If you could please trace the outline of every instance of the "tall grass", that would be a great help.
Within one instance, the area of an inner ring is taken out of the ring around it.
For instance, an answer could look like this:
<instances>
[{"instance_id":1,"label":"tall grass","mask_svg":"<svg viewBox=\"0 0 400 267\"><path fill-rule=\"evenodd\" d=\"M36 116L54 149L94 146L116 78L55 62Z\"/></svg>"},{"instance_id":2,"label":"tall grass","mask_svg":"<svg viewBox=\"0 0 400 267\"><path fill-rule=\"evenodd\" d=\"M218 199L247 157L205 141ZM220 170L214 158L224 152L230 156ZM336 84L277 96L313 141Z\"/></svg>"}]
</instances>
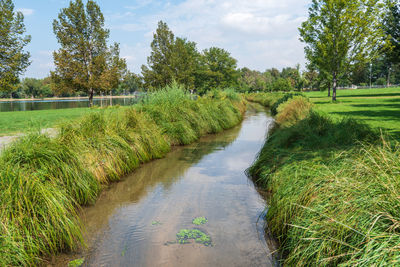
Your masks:
<instances>
[{"instance_id":1,"label":"tall grass","mask_svg":"<svg viewBox=\"0 0 400 267\"><path fill-rule=\"evenodd\" d=\"M276 102L277 102L285 95L281 93L251 93L245 95L247 101L248 100L249 101L258 103L266 107L268 107L270 108L274 106Z\"/></svg>"},{"instance_id":2,"label":"tall grass","mask_svg":"<svg viewBox=\"0 0 400 267\"><path fill-rule=\"evenodd\" d=\"M62 250L73 250L83 244L82 229L77 213L80 206L94 203L102 185L118 180L141 164L153 159L162 157L171 149L171 145L189 144L205 134L214 133L233 126L240 122L245 106L243 100L231 92L222 93L218 96L206 96L195 100L175 84L147 97L141 104L126 108L111 108L88 114L80 119L62 124L58 129L59 135L54 138L38 134L32 134L20 139L5 150L0 156L0 266L29 266L39 264L42 256L56 253Z\"/></svg>"},{"instance_id":3,"label":"tall grass","mask_svg":"<svg viewBox=\"0 0 400 267\"><path fill-rule=\"evenodd\" d=\"M290 126L277 128L266 143L254 165L248 171L259 184L271 192L270 207L267 215L268 225L270 229L280 242L283 256L282 264L286 266L397 266L400 261L400 211L400 158L400 142L383 136L364 124L348 118L335 120L325 115L310 111L310 115ZM290 109L287 105L286 112Z\"/></svg>"}]
</instances>

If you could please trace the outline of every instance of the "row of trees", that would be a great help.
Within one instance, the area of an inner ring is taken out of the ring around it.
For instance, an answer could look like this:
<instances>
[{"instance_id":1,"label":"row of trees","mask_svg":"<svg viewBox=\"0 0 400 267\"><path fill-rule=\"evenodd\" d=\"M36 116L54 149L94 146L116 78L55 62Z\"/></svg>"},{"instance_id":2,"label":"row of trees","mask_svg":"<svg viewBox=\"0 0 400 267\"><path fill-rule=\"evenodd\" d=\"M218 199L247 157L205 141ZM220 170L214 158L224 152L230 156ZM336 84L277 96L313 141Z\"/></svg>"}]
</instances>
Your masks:
<instances>
[{"instance_id":1,"label":"row of trees","mask_svg":"<svg viewBox=\"0 0 400 267\"><path fill-rule=\"evenodd\" d=\"M224 88L238 86L238 81L237 60L232 57L229 52L221 48L213 47L199 52L196 47L196 43L189 41L184 38L176 37L165 22L159 21L157 29L153 36L153 40L151 44L151 54L148 58L148 66L142 65L142 72L144 87L153 90L164 87L174 81L184 85L187 89L192 91L196 90L201 93L206 91L211 88Z\"/></svg>"},{"instance_id":2,"label":"row of trees","mask_svg":"<svg viewBox=\"0 0 400 267\"><path fill-rule=\"evenodd\" d=\"M203 93L212 88L238 87L242 91L285 91L320 88L328 88L329 95L331 87L336 100L336 86L355 84L366 85L373 81L377 84L385 84L395 83L400 80L400 35L398 31L400 24L400 7L398 1L390 0L384 2L377 0L312 0L308 20L302 24L300 29L301 40L306 44L305 53L308 60L307 71L302 73L299 68L270 69L263 72L256 71L246 68L238 69L236 60L225 49L214 47L199 51L195 43L184 38L176 37L164 21L159 22L151 44L151 54L148 58L147 65L143 65L141 75L130 73L127 69L126 61L121 57L118 43L108 45L110 32L105 26L104 17L97 3L92 0L88 0L85 5L81 0L72 0L67 8L63 8L53 23L53 30L61 48L53 53L55 68L45 80L26 79L20 84L18 78L30 64L29 55L23 48L30 42L30 36L26 35L22 13L14 11L12 0L0 0L0 90L8 94L12 92L18 96L32 97L58 95L88 95L91 104L95 93L125 93L144 88L148 90L156 90L174 81L184 85L188 90Z\"/></svg>"}]
</instances>

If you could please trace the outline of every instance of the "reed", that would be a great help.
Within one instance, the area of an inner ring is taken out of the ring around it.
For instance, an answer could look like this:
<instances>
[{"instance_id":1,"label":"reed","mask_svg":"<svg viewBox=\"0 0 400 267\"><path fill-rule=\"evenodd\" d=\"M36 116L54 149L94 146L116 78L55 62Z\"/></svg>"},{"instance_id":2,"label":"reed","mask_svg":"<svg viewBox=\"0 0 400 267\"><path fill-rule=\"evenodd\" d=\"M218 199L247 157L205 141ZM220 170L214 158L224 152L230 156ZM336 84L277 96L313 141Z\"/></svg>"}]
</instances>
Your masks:
<instances>
[{"instance_id":1,"label":"reed","mask_svg":"<svg viewBox=\"0 0 400 267\"><path fill-rule=\"evenodd\" d=\"M89 205L95 201L102 186L120 179L143 163L162 157L171 149L171 145L188 144L195 141L203 135L218 132L236 125L241 121L245 106L243 99L232 92L223 92L217 96L207 96L194 99L191 95L185 93L182 87L175 84L150 95L141 103L128 108L114 107L90 113L76 120L61 124L57 129L59 134L54 138L34 133L20 139L5 150L0 156L0 266L29 266L39 264L43 256L63 251L73 250L83 245L82 228L77 213L81 205Z\"/></svg>"},{"instance_id":2,"label":"reed","mask_svg":"<svg viewBox=\"0 0 400 267\"><path fill-rule=\"evenodd\" d=\"M400 190L400 143L351 118L334 119L326 115L311 110L307 116L286 127L277 127L270 136L255 163L248 171L261 186L270 191L271 195L267 217L269 228L281 243L282 265L287 266L378 266L382 265L397 266L400 260L400 249L398 245L400 238L399 226ZM289 100L286 105L281 104L278 108L281 112L288 112L294 108L289 108Z\"/></svg>"}]
</instances>

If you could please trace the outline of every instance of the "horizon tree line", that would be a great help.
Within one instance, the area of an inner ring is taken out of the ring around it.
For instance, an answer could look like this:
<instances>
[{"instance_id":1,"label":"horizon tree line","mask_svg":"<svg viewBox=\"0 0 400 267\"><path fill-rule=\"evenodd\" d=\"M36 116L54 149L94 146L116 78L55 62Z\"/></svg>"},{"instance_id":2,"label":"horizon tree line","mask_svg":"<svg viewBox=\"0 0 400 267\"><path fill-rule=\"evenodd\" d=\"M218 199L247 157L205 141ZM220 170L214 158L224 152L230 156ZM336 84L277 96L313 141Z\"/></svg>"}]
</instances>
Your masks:
<instances>
[{"instance_id":1,"label":"horizon tree line","mask_svg":"<svg viewBox=\"0 0 400 267\"><path fill-rule=\"evenodd\" d=\"M387 0L383 3L378 0L312 0L309 10L309 17L299 28L300 40L305 43L305 55L308 62L305 71L300 71L300 66L284 68L280 71L274 68L262 72L245 68L238 68L236 59L224 48L212 47L199 52L196 43L181 37L176 37L165 22L159 21L151 43L151 53L147 60L147 65L142 65L140 74L135 74L127 70L126 60L120 57L119 43L108 45L110 32L105 26L105 20L99 5L93 0L89 0L85 3L81 0L70 1L69 6L60 10L58 16L53 22L53 31L61 48L53 53L55 68L46 79L25 78L21 82L19 78L30 64L30 54L24 49L31 39L26 33L23 14L14 10L13 0L0 0L0 97L31 97L88 95L91 106L94 94L118 94L140 90L157 90L173 82L181 83L188 91L202 94L213 88L219 89L232 88L242 92L271 91L287 91L309 89L328 89L328 93L335 101L337 87L355 84L363 86L370 84L387 85L400 83L400 4L394 0Z\"/></svg>"}]
</instances>

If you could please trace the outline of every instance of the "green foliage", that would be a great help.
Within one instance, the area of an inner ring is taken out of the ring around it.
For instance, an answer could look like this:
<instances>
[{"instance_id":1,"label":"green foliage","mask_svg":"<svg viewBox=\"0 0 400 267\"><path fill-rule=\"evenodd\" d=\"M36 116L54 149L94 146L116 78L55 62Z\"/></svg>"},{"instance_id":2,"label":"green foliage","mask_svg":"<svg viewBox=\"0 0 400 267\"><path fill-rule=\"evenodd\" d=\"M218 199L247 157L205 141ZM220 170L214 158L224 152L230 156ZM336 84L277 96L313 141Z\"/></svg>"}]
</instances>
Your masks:
<instances>
[{"instance_id":1,"label":"green foliage","mask_svg":"<svg viewBox=\"0 0 400 267\"><path fill-rule=\"evenodd\" d=\"M400 3L397 1L389 0L387 4L388 5L386 13L384 17L383 24L383 28L389 40L391 48L386 50L384 54L388 61L392 64L396 64L400 63L400 34L398 30L400 26Z\"/></svg>"},{"instance_id":2,"label":"green foliage","mask_svg":"<svg viewBox=\"0 0 400 267\"><path fill-rule=\"evenodd\" d=\"M386 138L379 138L379 134L366 125L349 118L335 119L312 111L307 118L299 121L291 127L282 127L277 129L270 135L257 160L248 171L259 184L271 193L271 197L267 217L269 229L279 240L283 257L282 262L284 266L300 265L305 266L323 265L328 266L371 266L383 264L396 264L400 257L400 251L393 248L400 238L397 228L399 222L398 211L400 205L398 194L400 187L398 171L399 167L400 142Z\"/></svg>"},{"instance_id":3,"label":"green foliage","mask_svg":"<svg viewBox=\"0 0 400 267\"><path fill-rule=\"evenodd\" d=\"M149 96L139 105L126 108L117 107L97 110L89 113L79 119L64 123L56 129L59 134L54 138L39 134L33 134L22 137L5 149L0 156L0 242L0 266L29 266L41 264L40 257L63 251L73 250L83 244L82 231L77 212L78 206L94 203L100 189L100 185L116 181L143 163L153 159L162 157L171 149L171 144L187 144L196 140L203 134L217 132L235 125L241 120L244 104L230 93L221 92L218 97L203 97L195 100L176 84ZM182 241L192 237L197 242L207 245L211 244L210 237L201 232L195 231L182 236Z\"/></svg>"},{"instance_id":4,"label":"green foliage","mask_svg":"<svg viewBox=\"0 0 400 267\"><path fill-rule=\"evenodd\" d=\"M80 258L82 259L77 259L69 262L68 265L68 267L78 267L82 266L84 262L84 258Z\"/></svg>"},{"instance_id":5,"label":"green foliage","mask_svg":"<svg viewBox=\"0 0 400 267\"><path fill-rule=\"evenodd\" d=\"M271 114L274 116L278 114L278 107L283 103L296 96L301 96L304 94L298 93L289 93L284 95L274 103L271 107Z\"/></svg>"},{"instance_id":6,"label":"green foliage","mask_svg":"<svg viewBox=\"0 0 400 267\"><path fill-rule=\"evenodd\" d=\"M213 88L223 89L226 88L233 87L237 85L238 73L236 69L237 67L237 60L232 57L229 52L223 49L215 47L204 50L200 58L200 66L197 75L198 75L196 85L200 93L204 93Z\"/></svg>"},{"instance_id":7,"label":"green foliage","mask_svg":"<svg viewBox=\"0 0 400 267\"><path fill-rule=\"evenodd\" d=\"M194 240L197 244L198 243L202 244L206 246L212 246L211 237L200 230L196 229L181 229L177 234L177 242L180 244L185 244L190 243L190 240Z\"/></svg>"},{"instance_id":8,"label":"green foliage","mask_svg":"<svg viewBox=\"0 0 400 267\"><path fill-rule=\"evenodd\" d=\"M208 222L208 219L204 217L195 217L197 218L193 219L192 223L196 225L200 225L205 224Z\"/></svg>"},{"instance_id":9,"label":"green foliage","mask_svg":"<svg viewBox=\"0 0 400 267\"><path fill-rule=\"evenodd\" d=\"M274 106L277 101L282 98L283 94L279 93L254 93L250 94L246 94L245 98L249 101L258 103L265 107L270 107Z\"/></svg>"},{"instance_id":10,"label":"green foliage","mask_svg":"<svg viewBox=\"0 0 400 267\"><path fill-rule=\"evenodd\" d=\"M344 75L350 72L354 66L363 62L367 62L376 55L376 50L382 47L383 43L383 33L379 18L381 10L380 0L368 0L364 1L354 0L313 0L309 12L309 19L303 23L300 29L301 41L306 42L305 53L310 65L319 72L323 74L325 78L332 77L332 85L333 91L332 98L336 101L336 89L338 80Z\"/></svg>"},{"instance_id":11,"label":"green foliage","mask_svg":"<svg viewBox=\"0 0 400 267\"><path fill-rule=\"evenodd\" d=\"M53 30L61 47L58 51L53 53L54 61L56 68L51 74L55 92L59 94L66 92L70 92L83 91L89 95L90 105L92 105L92 100L95 90L100 90L107 91L116 88L126 68L126 64L125 60L119 57L119 45L115 44L109 48L107 46L107 41L109 37L109 30L104 28L105 24L104 17L97 3L91 0L87 1L86 5L80 0L70 1L69 7L62 9L58 16L58 20L54 20L53 25Z\"/></svg>"},{"instance_id":12,"label":"green foliage","mask_svg":"<svg viewBox=\"0 0 400 267\"><path fill-rule=\"evenodd\" d=\"M195 85L195 75L198 65L198 52L195 43L182 38L175 38L173 32L169 29L167 24L162 21L159 21L157 29L153 36L153 40L151 44L152 53L147 60L149 67L142 65L142 73L146 88L153 90L162 88L175 81L184 85L186 89L193 90Z\"/></svg>"},{"instance_id":13,"label":"green foliage","mask_svg":"<svg viewBox=\"0 0 400 267\"><path fill-rule=\"evenodd\" d=\"M305 119L309 114L311 112L312 104L306 97L300 96L296 96L279 105L277 109L278 113L276 119L276 123L281 127L287 127L291 126L295 124L299 121Z\"/></svg>"},{"instance_id":14,"label":"green foliage","mask_svg":"<svg viewBox=\"0 0 400 267\"><path fill-rule=\"evenodd\" d=\"M30 64L29 60L30 54L22 49L30 42L31 38L30 36L23 36L26 30L23 22L24 18L23 14L20 12L14 12L14 5L12 0L0 0L0 91L4 91L10 93L16 89L16 86L19 80L19 75L23 73Z\"/></svg>"},{"instance_id":15,"label":"green foliage","mask_svg":"<svg viewBox=\"0 0 400 267\"><path fill-rule=\"evenodd\" d=\"M25 78L20 85L22 90L21 90L25 97L30 97L34 98L41 97L52 97L53 95L48 78L46 79Z\"/></svg>"},{"instance_id":16,"label":"green foliage","mask_svg":"<svg viewBox=\"0 0 400 267\"><path fill-rule=\"evenodd\" d=\"M271 86L272 91L291 91L294 89L291 84L290 80L287 78L277 78Z\"/></svg>"}]
</instances>

